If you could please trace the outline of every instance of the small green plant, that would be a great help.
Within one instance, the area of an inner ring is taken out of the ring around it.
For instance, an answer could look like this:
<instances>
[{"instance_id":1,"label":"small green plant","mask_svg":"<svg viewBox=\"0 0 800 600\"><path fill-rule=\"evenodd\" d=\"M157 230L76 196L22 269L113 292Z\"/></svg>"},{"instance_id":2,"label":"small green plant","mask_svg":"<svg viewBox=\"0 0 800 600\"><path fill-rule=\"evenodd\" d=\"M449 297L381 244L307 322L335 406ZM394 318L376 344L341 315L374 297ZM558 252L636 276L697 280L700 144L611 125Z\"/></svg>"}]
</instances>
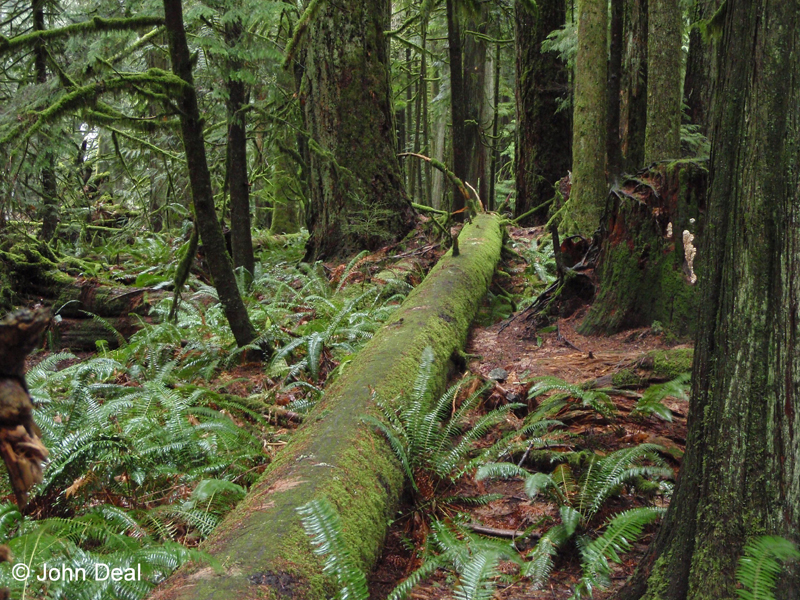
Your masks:
<instances>
[{"instance_id":1,"label":"small green plant","mask_svg":"<svg viewBox=\"0 0 800 600\"><path fill-rule=\"evenodd\" d=\"M649 387L638 401L631 413L632 416L657 416L662 419L668 421L672 421L672 412L662 402L668 397L672 397L684 400L688 400L688 394L690 386L691 373L684 373L672 380L662 384L653 385Z\"/></svg>"},{"instance_id":2,"label":"small green plant","mask_svg":"<svg viewBox=\"0 0 800 600\"><path fill-rule=\"evenodd\" d=\"M736 590L738 597L742 600L775 600L774 592L778 577L785 563L800 560L800 553L794 543L781 537L773 536L761 536L750 541L745 545L742 555L739 560L736 576L742 587Z\"/></svg>"},{"instance_id":3,"label":"small green plant","mask_svg":"<svg viewBox=\"0 0 800 600\"><path fill-rule=\"evenodd\" d=\"M441 568L451 570L457 575L453 595L459 600L488 600L493 597L496 581L500 576L498 568L501 560L508 560L522 565L519 555L510 542L494 540L475 535L456 525L436 520L431 525L431 533L424 563L389 594L388 600L404 600L419 582ZM337 584L337 599L342 600L366 600L369 596L364 573L355 562L343 539L341 523L337 512L327 499L316 499L297 509L304 529L314 547L315 554L324 557L323 571L335 577Z\"/></svg>"},{"instance_id":4,"label":"small green plant","mask_svg":"<svg viewBox=\"0 0 800 600\"><path fill-rule=\"evenodd\" d=\"M342 600L366 600L369 596L365 574L357 565L343 539L341 523L337 512L327 499L315 499L297 509L305 532L311 539L315 554L324 557L323 572L335 576L337 583L337 599Z\"/></svg>"},{"instance_id":5,"label":"small green plant","mask_svg":"<svg viewBox=\"0 0 800 600\"><path fill-rule=\"evenodd\" d=\"M472 424L468 424L467 417L479 404L486 387L481 387L464 399L458 409L453 408L458 393L468 380L463 380L452 386L435 401L431 396L431 384L434 356L432 348L427 347L423 352L414 386L407 399L388 402L380 399L376 400L384 420L367 417L366 421L383 433L406 473L419 504L436 503L440 488L446 487L460 473L459 469L473 449L474 442L484 435L490 427L503 419L508 412L524 405L508 403L481 416ZM457 500L454 498L438 499L439 504Z\"/></svg>"},{"instance_id":6,"label":"small green plant","mask_svg":"<svg viewBox=\"0 0 800 600\"><path fill-rule=\"evenodd\" d=\"M659 517L663 511L657 508L643 507L622 512L607 520L600 536L593 540L586 536L592 522L609 498L619 493L623 486L643 477L671 477L672 473L657 453L661 448L650 443L615 451L606 456L590 455L582 467L580 476L576 479L571 466L566 463L559 464L551 474L531 473L517 465L509 463L489 463L478 469L475 479L521 477L525 479L525 491L532 498L541 493L549 494L560 506L561 523L549 529L530 552L522 574L532 579L534 586L540 586L548 579L553 566L553 560L559 549L579 533L576 543L582 554L583 576L575 590L575 598L589 597L594 587L607 584L609 570L608 560L619 561L618 554L630 549L630 543L640 535L643 527Z\"/></svg>"},{"instance_id":7,"label":"small green plant","mask_svg":"<svg viewBox=\"0 0 800 600\"><path fill-rule=\"evenodd\" d=\"M616 413L615 406L609 395L603 390L588 389L579 385L571 384L562 379L550 376L536 378L534 385L530 389L528 395L530 399L552 392L557 392L542 403L549 408L558 408L571 407L579 401L582 407L592 409L605 418L612 418Z\"/></svg>"}]
</instances>

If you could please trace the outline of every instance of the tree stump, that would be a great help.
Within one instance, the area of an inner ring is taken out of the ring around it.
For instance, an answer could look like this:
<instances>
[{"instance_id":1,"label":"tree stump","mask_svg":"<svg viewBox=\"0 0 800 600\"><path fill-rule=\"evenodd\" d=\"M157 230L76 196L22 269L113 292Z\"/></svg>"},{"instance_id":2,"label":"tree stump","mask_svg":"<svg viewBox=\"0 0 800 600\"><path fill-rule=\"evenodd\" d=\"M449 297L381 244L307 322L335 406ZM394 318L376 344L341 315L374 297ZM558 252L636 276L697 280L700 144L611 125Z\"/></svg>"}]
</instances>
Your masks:
<instances>
[{"instance_id":1,"label":"tree stump","mask_svg":"<svg viewBox=\"0 0 800 600\"><path fill-rule=\"evenodd\" d=\"M597 271L599 287L596 299L579 330L583 334L612 334L625 329L652 325L655 320L678 337L694 333L699 298L696 289L698 269L696 251L703 227L707 178L707 171L695 163L674 165L659 165L631 177L612 190L613 200L599 257Z\"/></svg>"}]
</instances>

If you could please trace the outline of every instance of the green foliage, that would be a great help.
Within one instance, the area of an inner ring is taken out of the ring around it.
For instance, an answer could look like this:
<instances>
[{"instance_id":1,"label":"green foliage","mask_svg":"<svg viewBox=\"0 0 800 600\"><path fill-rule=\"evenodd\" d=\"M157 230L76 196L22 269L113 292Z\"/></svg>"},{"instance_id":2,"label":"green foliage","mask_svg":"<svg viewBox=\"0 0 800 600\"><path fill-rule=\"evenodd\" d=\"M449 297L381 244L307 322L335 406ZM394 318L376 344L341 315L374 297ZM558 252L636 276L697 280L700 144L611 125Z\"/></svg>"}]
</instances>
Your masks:
<instances>
[{"instance_id":1,"label":"green foliage","mask_svg":"<svg viewBox=\"0 0 800 600\"><path fill-rule=\"evenodd\" d=\"M338 515L330 502L325 499L316 499L296 509L302 518L302 524L306 533L311 539L315 554L325 557L323 568L324 572L336 577L338 591L337 596L340 600L366 600L369 596L365 575L356 563L343 540L341 523Z\"/></svg>"},{"instance_id":2,"label":"green foliage","mask_svg":"<svg viewBox=\"0 0 800 600\"><path fill-rule=\"evenodd\" d=\"M591 409L604 417L613 417L616 411L612 400L605 391L589 389L569 383L556 377L547 376L535 379L536 383L530 388L528 398L535 398L545 393L558 392L547 398L545 402L547 406L566 405L568 400L572 403L577 400L581 403L582 407Z\"/></svg>"},{"instance_id":3,"label":"green foliage","mask_svg":"<svg viewBox=\"0 0 800 600\"><path fill-rule=\"evenodd\" d=\"M794 543L784 538L773 536L762 536L751 540L745 545L742 555L739 560L736 576L738 581L743 587L736 589L738 597L742 600L775 600L774 591L784 563L800 561L800 553Z\"/></svg>"},{"instance_id":4,"label":"green foliage","mask_svg":"<svg viewBox=\"0 0 800 600\"><path fill-rule=\"evenodd\" d=\"M24 582L12 577L11 563L0 564L0 586L9 588L13 597L44 597L55 600L77 600L97 598L121 598L133 600L146 597L156 584L182 564L190 560L208 562L211 558L204 553L173 542L156 541L125 511L113 506L101 505L91 508L83 514L69 519L51 518L36 521L22 516L14 505L4 503L0 508L0 537L5 538L16 562L29 566L31 576ZM137 580L116 581L94 577L96 563L106 564L108 568L131 569L137 574ZM46 562L47 569L72 569L73 574L78 569L84 569L85 579L79 574L73 579L68 576L57 581L38 582L35 577L41 573Z\"/></svg>"},{"instance_id":5,"label":"green foliage","mask_svg":"<svg viewBox=\"0 0 800 600\"><path fill-rule=\"evenodd\" d=\"M580 475L576 478L571 467L565 463L559 464L552 473L530 473L516 465L505 463L483 465L476 474L476 480L495 477L524 477L525 491L531 498L546 492L559 504L562 522L547 531L528 555L529 560L522 573L531 579L535 587L543 585L553 568L553 561L557 553L577 532L588 530L591 522L610 497L619 493L624 485L634 483L642 477L665 478L672 476L672 472L657 453L661 448L650 443L618 450L605 456L590 455L581 469ZM661 513L655 508L630 509L606 521L601 536L591 541L582 535L576 540L582 554L583 576L575 591L576 597L587 597L595 586L605 585L608 573L607 560L619 561L618 553L627 551L631 542L639 537L644 526L654 520Z\"/></svg>"},{"instance_id":6,"label":"green foliage","mask_svg":"<svg viewBox=\"0 0 800 600\"><path fill-rule=\"evenodd\" d=\"M420 472L429 474L442 481L453 476L473 448L474 442L484 435L490 427L502 420L509 411L523 405L509 404L495 409L479 417L476 422L469 424L466 417L479 405L487 386L479 388L462 401L460 407L451 411L458 393L469 380L463 380L452 386L434 402L430 393L434 355L432 349L428 347L423 352L414 386L408 398L391 402L377 399L377 403L383 415L383 421L370 417L364 419L383 433L403 467L414 489L419 492L417 478Z\"/></svg>"},{"instance_id":7,"label":"green foliage","mask_svg":"<svg viewBox=\"0 0 800 600\"><path fill-rule=\"evenodd\" d=\"M690 388L691 373L685 373L666 383L653 385L649 387L638 401L631 414L633 416L637 415L648 416L652 415L657 416L666 421L672 421L672 412L663 404L663 400L668 397L673 397L688 401L688 392Z\"/></svg>"},{"instance_id":8,"label":"green foliage","mask_svg":"<svg viewBox=\"0 0 800 600\"><path fill-rule=\"evenodd\" d=\"M665 509L652 507L641 507L622 512L609 519L604 526L604 531L600 536L592 540L586 537L582 537L577 541L581 554L583 575L575 590L574 598L591 598L595 587L604 587L610 585L610 569L608 561L621 562L619 554L630 551L632 547L632 543L640 537L644 527L664 515Z\"/></svg>"}]
</instances>

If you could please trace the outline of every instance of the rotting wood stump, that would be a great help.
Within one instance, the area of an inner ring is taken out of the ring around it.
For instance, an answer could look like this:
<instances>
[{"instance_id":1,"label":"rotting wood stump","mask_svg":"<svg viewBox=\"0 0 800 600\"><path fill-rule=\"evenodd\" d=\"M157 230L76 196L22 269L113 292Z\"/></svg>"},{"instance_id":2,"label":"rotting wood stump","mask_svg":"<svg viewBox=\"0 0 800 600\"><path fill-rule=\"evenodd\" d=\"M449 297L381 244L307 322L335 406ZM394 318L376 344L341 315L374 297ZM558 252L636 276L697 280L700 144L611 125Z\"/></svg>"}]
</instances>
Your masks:
<instances>
[{"instance_id":1,"label":"rotting wood stump","mask_svg":"<svg viewBox=\"0 0 800 600\"><path fill-rule=\"evenodd\" d=\"M502 248L502 233L499 216L480 214L460 234L460 256L445 255L327 391L318 406L239 506L222 522L202 547L224 565L222 573L202 565L188 565L174 574L153 593L152 599L218 600L268 598L322 599L334 596L334 581L324 573L302 528L296 508L315 498L328 498L340 513L346 544L365 571L376 563L391 518L395 515L403 485L403 474L384 438L362 422L362 417L374 410L373 391L386 399L394 398L413 386L423 348L432 346L435 356L434 379L443 391L451 357L464 345L470 324L488 288Z\"/></svg>"},{"instance_id":2,"label":"rotting wood stump","mask_svg":"<svg viewBox=\"0 0 800 600\"><path fill-rule=\"evenodd\" d=\"M701 258L695 254L702 234L707 180L707 171L694 163L678 163L671 165L661 164L626 180L612 192L614 200L608 219L606 236L602 243L596 271L599 283L595 301L578 330L583 334L613 334L625 329L652 325L656 321L673 334L683 337L693 333L698 309L697 276L703 270L697 266Z\"/></svg>"}]
</instances>

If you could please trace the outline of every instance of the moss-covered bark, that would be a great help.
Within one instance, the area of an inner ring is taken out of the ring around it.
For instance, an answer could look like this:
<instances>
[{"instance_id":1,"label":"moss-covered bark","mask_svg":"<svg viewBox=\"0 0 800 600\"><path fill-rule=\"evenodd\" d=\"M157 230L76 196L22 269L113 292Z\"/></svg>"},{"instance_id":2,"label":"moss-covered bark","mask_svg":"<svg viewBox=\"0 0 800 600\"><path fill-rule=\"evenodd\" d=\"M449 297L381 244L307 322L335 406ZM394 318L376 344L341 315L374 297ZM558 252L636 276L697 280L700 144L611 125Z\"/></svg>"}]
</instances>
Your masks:
<instances>
[{"instance_id":1,"label":"moss-covered bark","mask_svg":"<svg viewBox=\"0 0 800 600\"><path fill-rule=\"evenodd\" d=\"M372 389L384 398L397 397L413 383L423 348L431 345L436 356L434 380L443 388L450 356L464 344L470 322L487 290L503 244L498 216L478 215L461 233L459 257L445 256L347 368L339 380L325 393L325 398L237 509L220 525L204 547L226 566L223 575L196 566L180 570L163 585L153 598L206 600L292 597L322 599L333 596L332 580L323 574L294 509L314 498L326 497L339 509L346 543L361 566L369 568L378 558L383 539L403 486L403 475L383 438L360 420L373 409Z\"/></svg>"},{"instance_id":2,"label":"moss-covered bark","mask_svg":"<svg viewBox=\"0 0 800 600\"><path fill-rule=\"evenodd\" d=\"M365 248L374 249L402 237L412 226L413 212L404 191L395 146L393 115L391 107L387 40L383 33L389 26L389 0L370 1L359 0L346 3L323 2L308 27L309 42L305 56L305 77L300 96L305 107L306 123L312 139L310 204L307 216L310 236L307 256L316 258L350 254Z\"/></svg>"},{"instance_id":3,"label":"moss-covered bark","mask_svg":"<svg viewBox=\"0 0 800 600\"><path fill-rule=\"evenodd\" d=\"M694 237L692 245L696 247L701 237L707 179L705 171L694 165L662 165L623 183L611 209L597 269L599 288L595 301L580 328L583 334L611 334L627 328L649 326L656 320L676 335L685 336L694 333L699 298L692 277L698 273L699 257L694 257L691 266L687 259L683 232L688 230Z\"/></svg>"},{"instance_id":4,"label":"moss-covered bark","mask_svg":"<svg viewBox=\"0 0 800 600\"><path fill-rule=\"evenodd\" d=\"M625 0L625 8L623 18L623 28L624 48L622 64L620 110L620 149L622 157L622 167L624 172L637 172L644 164L644 144L646 127L648 74L647 69L648 0Z\"/></svg>"},{"instance_id":5,"label":"moss-covered bark","mask_svg":"<svg viewBox=\"0 0 800 600\"><path fill-rule=\"evenodd\" d=\"M800 208L800 130L797 126L797 107L800 102L800 2L796 0L727 0L718 91L713 105L712 151L706 243L700 249L708 258L701 284L702 300L694 361L686 452L677 489L658 535L635 576L616 598L623 600L731 600L738 597L734 573L744 543L751 537L766 534L782 536L800 542L800 324L798 301L800 297L800 230L797 225ZM800 573L795 565L780 576L775 595L781 600L800 598Z\"/></svg>"},{"instance_id":6,"label":"moss-covered bark","mask_svg":"<svg viewBox=\"0 0 800 600\"><path fill-rule=\"evenodd\" d=\"M234 268L242 267L253 275L255 263L251 233L250 192L248 169L246 125L245 109L248 103L246 86L242 79L243 61L238 53L243 51L235 46L240 43L243 32L242 21L238 19L225 24L224 35L230 57L228 61L228 73L226 83L228 97L226 102L228 121L226 168L231 210L231 248Z\"/></svg>"},{"instance_id":7,"label":"moss-covered bark","mask_svg":"<svg viewBox=\"0 0 800 600\"><path fill-rule=\"evenodd\" d=\"M691 28L690 36L689 51L684 82L684 101L688 108L688 115L692 123L698 125L701 133L707 135L709 125L711 121L710 110L717 69L716 48L709 35L704 37L701 26L696 25ZM691 13L692 22L697 24L713 16L721 4L722 0L709 0L701 2L696 2Z\"/></svg>"},{"instance_id":8,"label":"moss-covered bark","mask_svg":"<svg viewBox=\"0 0 800 600\"><path fill-rule=\"evenodd\" d=\"M647 125L645 137L645 164L650 164L657 161L680 158L680 148L682 41L682 11L678 0L649 0L648 29L648 76L647 99Z\"/></svg>"},{"instance_id":9,"label":"moss-covered bark","mask_svg":"<svg viewBox=\"0 0 800 600\"><path fill-rule=\"evenodd\" d=\"M605 170L607 91L607 19L608 7L606 0L579 0L578 48L576 60L573 123L572 168L573 182L570 200L573 218L580 234L589 235L599 226L601 214L606 203L607 187Z\"/></svg>"},{"instance_id":10,"label":"moss-covered bark","mask_svg":"<svg viewBox=\"0 0 800 600\"><path fill-rule=\"evenodd\" d=\"M553 197L555 183L567 174L572 158L570 124L569 111L558 111L559 102L568 92L569 87L567 69L555 52L542 52L541 45L547 35L564 24L566 17L566 4L561 0L541 0L534 11L524 2L515 2L516 97L517 119L515 154L516 195L514 216L519 217ZM530 223L546 214L546 209L526 220Z\"/></svg>"}]
</instances>

